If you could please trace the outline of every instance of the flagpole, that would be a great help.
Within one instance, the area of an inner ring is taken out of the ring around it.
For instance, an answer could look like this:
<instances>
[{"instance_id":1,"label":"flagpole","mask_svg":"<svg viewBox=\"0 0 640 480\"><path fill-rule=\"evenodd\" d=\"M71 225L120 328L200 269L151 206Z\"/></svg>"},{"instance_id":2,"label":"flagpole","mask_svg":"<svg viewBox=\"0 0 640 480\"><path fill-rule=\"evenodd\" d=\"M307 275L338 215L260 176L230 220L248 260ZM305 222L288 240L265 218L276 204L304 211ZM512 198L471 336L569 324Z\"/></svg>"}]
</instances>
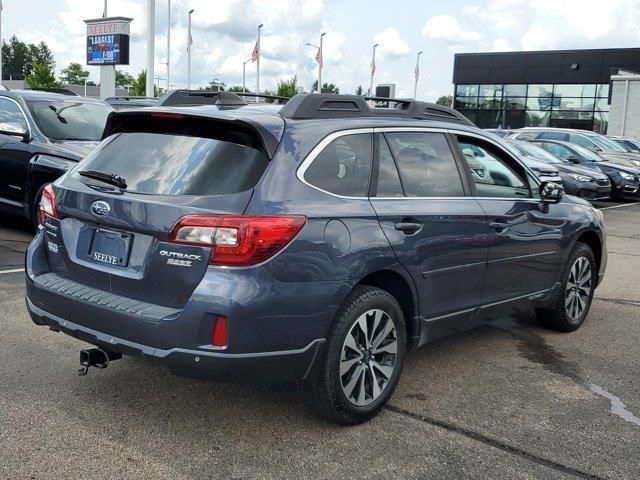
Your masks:
<instances>
[{"instance_id":1,"label":"flagpole","mask_svg":"<svg viewBox=\"0 0 640 480\"><path fill-rule=\"evenodd\" d=\"M258 46L257 57L257 72L256 89L256 93L260 94L260 65L261 47L260 43L261 35L261 28L263 27L263 23L258 26L258 37L257 42Z\"/></svg>"},{"instance_id":2,"label":"flagpole","mask_svg":"<svg viewBox=\"0 0 640 480\"><path fill-rule=\"evenodd\" d=\"M0 0L0 48L2 45L2 11L3 9L2 0ZM0 85L2 85L2 56L0 52Z\"/></svg>"},{"instance_id":3,"label":"flagpole","mask_svg":"<svg viewBox=\"0 0 640 480\"><path fill-rule=\"evenodd\" d=\"M166 91L168 92L170 89L170 54L171 42L170 38L171 32L171 0L167 0L167 13L168 17L167 22L167 70Z\"/></svg>"},{"instance_id":4,"label":"flagpole","mask_svg":"<svg viewBox=\"0 0 640 480\"><path fill-rule=\"evenodd\" d=\"M188 61L188 82L187 89L190 90L191 88L191 50L192 46L191 23L191 19L194 9L191 9L188 13L188 39L187 43Z\"/></svg>"},{"instance_id":5,"label":"flagpole","mask_svg":"<svg viewBox=\"0 0 640 480\"><path fill-rule=\"evenodd\" d=\"M148 5L147 22L148 22L147 29L147 50L146 95L148 97L155 97L154 86L155 86L154 77L155 45L155 0L147 0Z\"/></svg>"},{"instance_id":6,"label":"flagpole","mask_svg":"<svg viewBox=\"0 0 640 480\"><path fill-rule=\"evenodd\" d=\"M326 32L321 34L320 39L319 53L318 70L318 93L322 93L322 79L323 57L323 38L326 33Z\"/></svg>"},{"instance_id":7,"label":"flagpole","mask_svg":"<svg viewBox=\"0 0 640 480\"><path fill-rule=\"evenodd\" d=\"M417 89L419 74L419 66L420 56L423 52L421 51L417 53L417 60L415 69L415 73L414 92L413 99L416 100L417 98Z\"/></svg>"},{"instance_id":8,"label":"flagpole","mask_svg":"<svg viewBox=\"0 0 640 480\"><path fill-rule=\"evenodd\" d=\"M371 67L370 87L369 91L369 95L372 96L374 95L373 90L373 85L375 69L375 55L376 49L379 44L374 44L373 49Z\"/></svg>"}]
</instances>

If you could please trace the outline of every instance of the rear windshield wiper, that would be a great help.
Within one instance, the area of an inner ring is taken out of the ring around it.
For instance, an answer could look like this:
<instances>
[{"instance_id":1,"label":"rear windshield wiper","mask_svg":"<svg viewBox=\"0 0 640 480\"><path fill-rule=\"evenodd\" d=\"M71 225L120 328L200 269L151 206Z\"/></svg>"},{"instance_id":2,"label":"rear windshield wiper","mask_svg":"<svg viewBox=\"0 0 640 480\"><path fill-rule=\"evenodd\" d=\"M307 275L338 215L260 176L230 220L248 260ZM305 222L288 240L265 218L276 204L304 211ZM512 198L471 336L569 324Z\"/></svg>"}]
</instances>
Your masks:
<instances>
[{"instance_id":1,"label":"rear windshield wiper","mask_svg":"<svg viewBox=\"0 0 640 480\"><path fill-rule=\"evenodd\" d=\"M113 185L123 190L127 188L127 184L125 180L117 174L111 173L106 173L98 171L92 170L87 170L78 172L79 175L89 178L98 180L108 184Z\"/></svg>"}]
</instances>

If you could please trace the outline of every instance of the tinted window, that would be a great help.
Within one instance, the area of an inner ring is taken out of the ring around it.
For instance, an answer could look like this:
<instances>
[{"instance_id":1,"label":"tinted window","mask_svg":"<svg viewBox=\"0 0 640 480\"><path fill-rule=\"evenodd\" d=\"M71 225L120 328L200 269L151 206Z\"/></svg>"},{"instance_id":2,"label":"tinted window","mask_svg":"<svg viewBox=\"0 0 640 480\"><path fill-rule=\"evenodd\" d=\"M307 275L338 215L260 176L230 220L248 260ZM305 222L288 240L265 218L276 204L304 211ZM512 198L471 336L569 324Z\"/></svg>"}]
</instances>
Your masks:
<instances>
[{"instance_id":1,"label":"tinted window","mask_svg":"<svg viewBox=\"0 0 640 480\"><path fill-rule=\"evenodd\" d=\"M2 98L0 98L0 123L11 124L16 127L20 126L21 127L26 129L27 125L26 120L17 104L13 101ZM10 126L5 126L4 130L10 129Z\"/></svg>"},{"instance_id":2,"label":"tinted window","mask_svg":"<svg viewBox=\"0 0 640 480\"><path fill-rule=\"evenodd\" d=\"M464 193L460 176L454 158L444 134L438 133L412 132L398 132L385 134L397 164L406 197L434 197L463 196Z\"/></svg>"},{"instance_id":3,"label":"tinted window","mask_svg":"<svg viewBox=\"0 0 640 480\"><path fill-rule=\"evenodd\" d=\"M328 192L342 196L367 197L372 157L372 134L355 134L340 137L329 144L322 151L313 161L304 174L305 180L310 184Z\"/></svg>"},{"instance_id":4,"label":"tinted window","mask_svg":"<svg viewBox=\"0 0 640 480\"><path fill-rule=\"evenodd\" d=\"M530 197L531 195L526 175L523 168L510 158L507 153L489 143L470 138L459 137L459 146L472 174L472 178L475 184L478 195L484 197L504 197L508 198L521 197Z\"/></svg>"},{"instance_id":5,"label":"tinted window","mask_svg":"<svg viewBox=\"0 0 640 480\"><path fill-rule=\"evenodd\" d=\"M567 140L569 136L565 133L561 132L543 132L536 138L555 140Z\"/></svg>"},{"instance_id":6,"label":"tinted window","mask_svg":"<svg viewBox=\"0 0 640 480\"><path fill-rule=\"evenodd\" d=\"M565 160L572 156L573 154L569 149L561 145L548 143L541 143L540 146L550 153L559 158Z\"/></svg>"},{"instance_id":7,"label":"tinted window","mask_svg":"<svg viewBox=\"0 0 640 480\"><path fill-rule=\"evenodd\" d=\"M107 106L95 103L86 103L75 101L55 101L51 102L41 101L27 103L29 108L38 126L44 135L51 139L58 140L74 140L97 141L101 139L108 115L112 110Z\"/></svg>"},{"instance_id":8,"label":"tinted window","mask_svg":"<svg viewBox=\"0 0 640 480\"><path fill-rule=\"evenodd\" d=\"M137 132L118 134L105 141L85 159L76 172L84 170L95 170L106 173L115 173L123 178L127 184L127 190L141 193L165 195L211 195L240 192L252 188L258 182L269 161L262 152L252 148L233 143L206 138ZM87 183L94 182L76 173L76 177Z\"/></svg>"},{"instance_id":9,"label":"tinted window","mask_svg":"<svg viewBox=\"0 0 640 480\"><path fill-rule=\"evenodd\" d=\"M574 134L570 134L570 139L571 143L574 143L590 149L595 149L596 147L594 143L587 138L581 135Z\"/></svg>"},{"instance_id":10,"label":"tinted window","mask_svg":"<svg viewBox=\"0 0 640 480\"><path fill-rule=\"evenodd\" d=\"M377 197L402 197L404 194L396 166L385 138L381 136L379 144L379 167L377 191Z\"/></svg>"}]
</instances>

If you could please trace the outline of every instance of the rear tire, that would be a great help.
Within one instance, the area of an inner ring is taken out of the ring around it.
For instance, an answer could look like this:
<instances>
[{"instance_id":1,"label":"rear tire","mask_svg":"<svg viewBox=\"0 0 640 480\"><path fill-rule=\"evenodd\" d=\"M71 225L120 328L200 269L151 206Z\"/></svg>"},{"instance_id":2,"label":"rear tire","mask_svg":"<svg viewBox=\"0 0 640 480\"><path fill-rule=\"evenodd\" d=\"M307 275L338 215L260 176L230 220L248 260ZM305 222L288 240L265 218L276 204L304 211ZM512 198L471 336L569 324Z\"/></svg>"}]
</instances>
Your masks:
<instances>
[{"instance_id":1,"label":"rear tire","mask_svg":"<svg viewBox=\"0 0 640 480\"><path fill-rule=\"evenodd\" d=\"M319 415L337 424L354 425L367 421L376 415L391 396L396 387L402 370L406 346L406 329L402 310L396 299L387 291L376 287L358 286L340 308L329 333L325 351L318 374L306 382L305 393L312 406Z\"/></svg>"},{"instance_id":2,"label":"rear tire","mask_svg":"<svg viewBox=\"0 0 640 480\"><path fill-rule=\"evenodd\" d=\"M587 244L577 242L569 257L561 278L561 288L553 309L536 309L536 315L541 324L550 329L563 332L575 331L581 326L589 312L595 289L597 278L597 272L595 258L591 249Z\"/></svg>"}]
</instances>

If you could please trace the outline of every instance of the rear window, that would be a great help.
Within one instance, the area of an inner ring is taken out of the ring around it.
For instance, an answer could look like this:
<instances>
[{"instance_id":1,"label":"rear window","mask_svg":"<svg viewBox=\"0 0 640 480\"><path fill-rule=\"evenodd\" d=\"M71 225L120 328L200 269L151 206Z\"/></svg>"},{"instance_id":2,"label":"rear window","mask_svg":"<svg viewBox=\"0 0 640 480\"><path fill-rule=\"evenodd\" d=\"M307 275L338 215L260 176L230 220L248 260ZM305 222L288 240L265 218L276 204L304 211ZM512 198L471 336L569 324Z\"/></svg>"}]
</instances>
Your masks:
<instances>
[{"instance_id":1,"label":"rear window","mask_svg":"<svg viewBox=\"0 0 640 480\"><path fill-rule=\"evenodd\" d=\"M34 101L27 104L38 126L44 135L50 139L57 140L96 141L101 140L107 117L112 110L105 105L97 103L84 103L80 101Z\"/></svg>"},{"instance_id":2,"label":"rear window","mask_svg":"<svg viewBox=\"0 0 640 480\"><path fill-rule=\"evenodd\" d=\"M99 181L79 176L77 172L91 170L111 174L116 174L124 179L127 185L127 191L146 194L167 195L214 195L236 193L253 188L261 177L268 164L268 159L264 153L256 149L238 144L220 140L190 136L136 132L117 134L101 144L81 165L81 170L76 170L75 177L86 183L94 183Z\"/></svg>"}]
</instances>

